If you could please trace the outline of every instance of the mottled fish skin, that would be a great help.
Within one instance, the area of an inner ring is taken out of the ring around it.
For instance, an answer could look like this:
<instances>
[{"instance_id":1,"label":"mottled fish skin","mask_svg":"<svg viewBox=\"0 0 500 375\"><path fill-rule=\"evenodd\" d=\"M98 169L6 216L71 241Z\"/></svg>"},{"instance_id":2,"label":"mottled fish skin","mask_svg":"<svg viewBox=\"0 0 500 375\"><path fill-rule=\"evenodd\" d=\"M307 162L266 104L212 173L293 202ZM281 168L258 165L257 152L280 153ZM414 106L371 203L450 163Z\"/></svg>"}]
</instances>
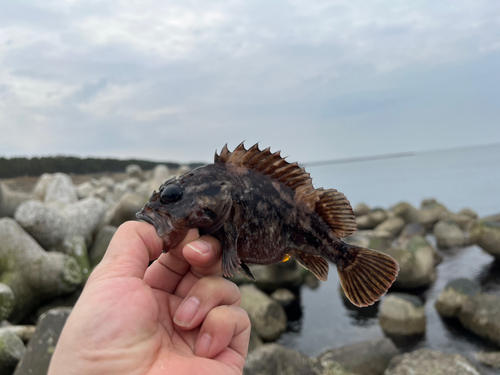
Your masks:
<instances>
[{"instance_id":1,"label":"mottled fish skin","mask_svg":"<svg viewBox=\"0 0 500 375\"><path fill-rule=\"evenodd\" d=\"M161 186L158 192L154 192L149 201L137 216L155 226L159 236L163 238L165 251L181 242L190 228L199 228L200 233L214 236L220 241L223 252L223 272L226 277L239 270L254 279L245 263L270 264L281 261L288 255L294 257L300 264L309 269L321 280L326 280L328 272L328 260L336 264L346 293L353 303L359 306L371 304L383 295L394 280L399 269L397 263L387 255L346 244L338 237L351 234L355 229L354 215L347 199L337 190L314 189L307 174L295 164L291 165L267 150L260 151L256 145L247 151L241 143L231 154L225 146L220 155L216 155L214 163L196 169L178 178L170 179Z\"/></svg>"}]
</instances>

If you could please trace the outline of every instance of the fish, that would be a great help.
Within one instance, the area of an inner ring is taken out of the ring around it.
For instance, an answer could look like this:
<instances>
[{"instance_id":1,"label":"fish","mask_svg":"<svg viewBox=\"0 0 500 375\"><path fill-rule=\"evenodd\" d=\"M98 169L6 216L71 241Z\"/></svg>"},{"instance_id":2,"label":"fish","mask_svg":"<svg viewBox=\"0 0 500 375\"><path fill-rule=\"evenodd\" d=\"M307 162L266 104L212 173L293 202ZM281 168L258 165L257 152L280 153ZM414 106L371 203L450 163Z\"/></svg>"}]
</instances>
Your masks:
<instances>
[{"instance_id":1,"label":"fish","mask_svg":"<svg viewBox=\"0 0 500 375\"><path fill-rule=\"evenodd\" d=\"M385 294L398 275L399 265L392 257L381 252L349 244L341 240L353 234L357 230L356 220L351 206L345 195L334 189L314 188L310 174L296 163L290 163L281 156L280 151L272 153L269 147L260 151L258 143L248 148L242 142L231 153L226 144L219 153L215 152L214 163L199 167L179 177L173 177L161 185L158 191L154 191L142 210L136 214L137 218L153 225L158 235L163 239L164 252L182 242L190 228L198 228L200 233L213 236L220 241L222 252L222 275L229 278L239 271L255 282L247 263L265 265L284 261L291 257L322 281L327 281L330 262L336 265L341 284L346 296L355 306L362 307L373 304Z\"/></svg>"}]
</instances>

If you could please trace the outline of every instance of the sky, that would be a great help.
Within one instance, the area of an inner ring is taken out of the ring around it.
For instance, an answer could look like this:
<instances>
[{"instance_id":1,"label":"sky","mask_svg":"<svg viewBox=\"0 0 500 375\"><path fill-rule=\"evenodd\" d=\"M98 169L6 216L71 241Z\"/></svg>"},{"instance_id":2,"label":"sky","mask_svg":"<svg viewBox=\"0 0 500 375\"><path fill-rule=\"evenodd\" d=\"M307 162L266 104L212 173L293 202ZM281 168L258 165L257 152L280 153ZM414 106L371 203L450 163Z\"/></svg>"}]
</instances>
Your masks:
<instances>
[{"instance_id":1,"label":"sky","mask_svg":"<svg viewBox=\"0 0 500 375\"><path fill-rule=\"evenodd\" d=\"M330 0L223 1L115 0L111 2L87 0L0 1L0 157L63 155L128 158L187 162L212 160L213 153L227 143L231 149L244 140L248 146L257 143L302 162L495 143L500 141L500 2L496 0L458 0L449 2L414 0Z\"/></svg>"}]
</instances>

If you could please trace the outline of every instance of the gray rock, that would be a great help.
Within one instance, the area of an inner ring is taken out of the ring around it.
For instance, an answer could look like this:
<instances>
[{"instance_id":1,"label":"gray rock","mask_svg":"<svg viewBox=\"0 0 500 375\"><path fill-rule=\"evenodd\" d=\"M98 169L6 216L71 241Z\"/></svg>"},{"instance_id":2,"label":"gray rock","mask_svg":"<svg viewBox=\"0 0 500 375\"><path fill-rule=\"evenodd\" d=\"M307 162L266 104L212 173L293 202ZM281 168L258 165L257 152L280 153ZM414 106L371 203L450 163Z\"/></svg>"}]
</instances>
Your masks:
<instances>
[{"instance_id":1,"label":"gray rock","mask_svg":"<svg viewBox=\"0 0 500 375\"><path fill-rule=\"evenodd\" d=\"M436 309L441 316L449 318L457 318L460 311L465 302L471 297L475 296L481 292L481 287L477 282L464 278L458 278L448 282L436 301L435 304Z\"/></svg>"},{"instance_id":2,"label":"gray rock","mask_svg":"<svg viewBox=\"0 0 500 375\"><path fill-rule=\"evenodd\" d=\"M469 361L459 354L449 354L427 349L420 349L415 351L396 356L392 359L389 366L384 375L482 375Z\"/></svg>"},{"instance_id":3,"label":"gray rock","mask_svg":"<svg viewBox=\"0 0 500 375\"><path fill-rule=\"evenodd\" d=\"M252 327L249 342L248 353L263 345L264 344L262 340L259 336L257 332Z\"/></svg>"},{"instance_id":4,"label":"gray rock","mask_svg":"<svg viewBox=\"0 0 500 375\"><path fill-rule=\"evenodd\" d=\"M435 224L433 230L438 246L441 248L460 247L468 245L469 241L468 237L462 230L458 224L453 221L449 220L441 220Z\"/></svg>"},{"instance_id":5,"label":"gray rock","mask_svg":"<svg viewBox=\"0 0 500 375\"><path fill-rule=\"evenodd\" d=\"M432 199L428 200L424 200L422 203L421 208L418 215L419 217L418 223L419 222L427 229L432 229L435 224L440 220L444 219L449 213L445 206L439 203Z\"/></svg>"},{"instance_id":6,"label":"gray rock","mask_svg":"<svg viewBox=\"0 0 500 375\"><path fill-rule=\"evenodd\" d=\"M129 189L134 190L138 188L141 184L141 180L138 178L129 178L123 181L123 182Z\"/></svg>"},{"instance_id":7,"label":"gray rock","mask_svg":"<svg viewBox=\"0 0 500 375\"><path fill-rule=\"evenodd\" d=\"M38 322L36 330L32 339L29 343L26 354L22 359L19 364L14 375L43 375L47 374L48 368L56 345L64 325L72 309L64 308L50 310L41 316Z\"/></svg>"},{"instance_id":8,"label":"gray rock","mask_svg":"<svg viewBox=\"0 0 500 375\"><path fill-rule=\"evenodd\" d=\"M319 359L308 357L297 351L285 348L277 344L265 344L252 351L247 358L243 373L245 375L353 375L353 373L346 370L336 362L325 360L323 364Z\"/></svg>"},{"instance_id":9,"label":"gray rock","mask_svg":"<svg viewBox=\"0 0 500 375\"><path fill-rule=\"evenodd\" d=\"M100 199L104 201L109 200L107 199L112 199L112 194L110 189L106 186L100 186L96 188L95 188L93 192L92 191L92 196Z\"/></svg>"},{"instance_id":10,"label":"gray rock","mask_svg":"<svg viewBox=\"0 0 500 375\"><path fill-rule=\"evenodd\" d=\"M468 208L462 208L464 209L460 210L458 214L461 215L467 216L471 218L472 219L476 219L478 218L478 214L474 211Z\"/></svg>"},{"instance_id":11,"label":"gray rock","mask_svg":"<svg viewBox=\"0 0 500 375\"><path fill-rule=\"evenodd\" d=\"M414 236L422 236L422 238L425 234L425 229L422 224L415 222L406 225L400 235L398 240L399 242L407 240Z\"/></svg>"},{"instance_id":12,"label":"gray rock","mask_svg":"<svg viewBox=\"0 0 500 375\"><path fill-rule=\"evenodd\" d=\"M14 308L15 302L15 297L13 292L11 288L6 284L0 283L0 322L7 318L12 312Z\"/></svg>"},{"instance_id":13,"label":"gray rock","mask_svg":"<svg viewBox=\"0 0 500 375\"><path fill-rule=\"evenodd\" d=\"M90 267L87 249L86 243L84 237L80 235L75 235L64 240L64 241L59 251L71 256L75 259L82 272L83 279L85 282L90 274Z\"/></svg>"},{"instance_id":14,"label":"gray rock","mask_svg":"<svg viewBox=\"0 0 500 375\"><path fill-rule=\"evenodd\" d=\"M4 184L0 180L0 217L13 217L16 209L20 205L27 200L30 199L31 195L23 192L12 191Z\"/></svg>"},{"instance_id":15,"label":"gray rock","mask_svg":"<svg viewBox=\"0 0 500 375\"><path fill-rule=\"evenodd\" d=\"M253 327L261 338L265 341L273 341L279 338L279 336L287 329L287 317L283 308L280 304L273 300L267 295L258 289L253 285L244 285L240 287L241 295L241 306L248 314Z\"/></svg>"},{"instance_id":16,"label":"gray rock","mask_svg":"<svg viewBox=\"0 0 500 375\"><path fill-rule=\"evenodd\" d=\"M74 203L78 201L78 197L74 186L70 176L66 174L60 173L55 173L50 180L48 184L46 189L44 202L49 203L54 203L58 207L63 205L68 204Z\"/></svg>"},{"instance_id":17,"label":"gray rock","mask_svg":"<svg viewBox=\"0 0 500 375\"><path fill-rule=\"evenodd\" d=\"M8 330L0 330L0 374L4 375L8 375L12 374L15 368L19 361L26 353L26 349L23 342L17 335L12 332Z\"/></svg>"},{"instance_id":18,"label":"gray rock","mask_svg":"<svg viewBox=\"0 0 500 375\"><path fill-rule=\"evenodd\" d=\"M136 220L135 214L140 211L146 202L141 196L135 193L126 193L122 198L111 210L109 210L104 221L101 224L101 228L107 225L118 227L123 223L130 220Z\"/></svg>"},{"instance_id":19,"label":"gray rock","mask_svg":"<svg viewBox=\"0 0 500 375\"><path fill-rule=\"evenodd\" d=\"M37 200L29 200L20 205L14 216L16 220L44 249L48 250L54 248L59 247L70 232L70 229L65 218L56 209L48 207L43 203Z\"/></svg>"},{"instance_id":20,"label":"gray rock","mask_svg":"<svg viewBox=\"0 0 500 375\"><path fill-rule=\"evenodd\" d=\"M392 216L394 217L390 217L375 227L374 231L376 232L380 232L387 233L392 237L394 237L398 236L405 226L405 222L401 217L397 216Z\"/></svg>"},{"instance_id":21,"label":"gray rock","mask_svg":"<svg viewBox=\"0 0 500 375\"><path fill-rule=\"evenodd\" d=\"M496 351L498 352L480 352L476 353L475 358L480 362L485 365L495 368L500 368L500 351Z\"/></svg>"},{"instance_id":22,"label":"gray rock","mask_svg":"<svg viewBox=\"0 0 500 375\"><path fill-rule=\"evenodd\" d=\"M481 221L492 222L500 222L500 213L493 215L482 218Z\"/></svg>"},{"instance_id":23,"label":"gray rock","mask_svg":"<svg viewBox=\"0 0 500 375\"><path fill-rule=\"evenodd\" d=\"M106 206L102 200L94 197L90 197L81 200L74 204L66 206L61 212L66 220L69 227L69 236L79 235L83 236L88 246L92 241L93 234L105 215L106 211Z\"/></svg>"},{"instance_id":24,"label":"gray rock","mask_svg":"<svg viewBox=\"0 0 500 375\"><path fill-rule=\"evenodd\" d=\"M35 331L36 326L30 325L8 325L10 326L5 326L0 328L0 337L4 331L9 331L15 334L25 343L29 341L32 337Z\"/></svg>"},{"instance_id":25,"label":"gray rock","mask_svg":"<svg viewBox=\"0 0 500 375\"><path fill-rule=\"evenodd\" d=\"M181 176L191 171L193 169L186 165L182 165L177 169L176 174L176 175Z\"/></svg>"},{"instance_id":26,"label":"gray rock","mask_svg":"<svg viewBox=\"0 0 500 375\"><path fill-rule=\"evenodd\" d=\"M426 328L426 322L425 309L421 300L417 297L412 295L400 293L392 293L384 297L380 306L378 321L381 327L386 334L395 336L418 335L424 335Z\"/></svg>"},{"instance_id":27,"label":"gray rock","mask_svg":"<svg viewBox=\"0 0 500 375\"><path fill-rule=\"evenodd\" d=\"M129 177L140 179L139 180L143 178L143 173L142 169L139 165L133 164L131 164L127 166L125 171Z\"/></svg>"},{"instance_id":28,"label":"gray rock","mask_svg":"<svg viewBox=\"0 0 500 375\"><path fill-rule=\"evenodd\" d=\"M397 216L401 217L407 223L419 222L419 211L414 207L408 203L406 202L402 202L392 207L392 212Z\"/></svg>"},{"instance_id":29,"label":"gray rock","mask_svg":"<svg viewBox=\"0 0 500 375\"><path fill-rule=\"evenodd\" d=\"M482 337L490 340L500 346L500 296L488 294L479 294L468 299L463 305L459 313L459 318L462 325L473 332Z\"/></svg>"},{"instance_id":30,"label":"gray rock","mask_svg":"<svg viewBox=\"0 0 500 375\"><path fill-rule=\"evenodd\" d=\"M76 189L77 195L79 199L83 199L91 196L95 189L95 187L90 181L86 181L81 184L76 186Z\"/></svg>"},{"instance_id":31,"label":"gray rock","mask_svg":"<svg viewBox=\"0 0 500 375\"><path fill-rule=\"evenodd\" d=\"M495 258L500 259L500 222L477 221L471 228L469 233L471 241L479 246L487 252L495 257Z\"/></svg>"},{"instance_id":32,"label":"gray rock","mask_svg":"<svg viewBox=\"0 0 500 375\"><path fill-rule=\"evenodd\" d=\"M383 209L377 208L371 211L367 215L361 216L356 218L357 225L360 230L368 229L372 229L387 219L387 213Z\"/></svg>"},{"instance_id":33,"label":"gray rock","mask_svg":"<svg viewBox=\"0 0 500 375\"><path fill-rule=\"evenodd\" d=\"M436 280L436 274L435 265L439 262L439 257L430 243L423 236L413 236L408 240L383 251L393 257L399 263L400 269L398 276L394 283L395 286L405 288L416 288L429 285Z\"/></svg>"},{"instance_id":34,"label":"gray rock","mask_svg":"<svg viewBox=\"0 0 500 375\"><path fill-rule=\"evenodd\" d=\"M383 339L371 340L337 348L328 350L318 357L321 363L327 360L336 362L348 370L360 375L382 375L388 366L390 361L394 356L399 354L399 350L395 346L391 340L387 338L381 338Z\"/></svg>"},{"instance_id":35,"label":"gray rock","mask_svg":"<svg viewBox=\"0 0 500 375\"><path fill-rule=\"evenodd\" d=\"M109 176L104 176L100 178L97 183L97 187L104 187L108 189L109 190L111 190L115 184L115 182L113 178Z\"/></svg>"},{"instance_id":36,"label":"gray rock","mask_svg":"<svg viewBox=\"0 0 500 375\"><path fill-rule=\"evenodd\" d=\"M75 260L68 255L56 252L47 252L26 232L22 228L15 220L8 218L2 218L0 222L0 282L7 284L15 294L15 305L9 321L15 322L20 321L43 301L75 290L83 281L81 270Z\"/></svg>"},{"instance_id":37,"label":"gray rock","mask_svg":"<svg viewBox=\"0 0 500 375\"><path fill-rule=\"evenodd\" d=\"M153 190L158 190L161 185L166 181L173 176L173 175L169 169L166 165L161 164L154 167L152 179L150 181L150 188L151 194Z\"/></svg>"},{"instance_id":38,"label":"gray rock","mask_svg":"<svg viewBox=\"0 0 500 375\"><path fill-rule=\"evenodd\" d=\"M292 289L301 285L302 285L304 277L302 272L303 268L296 263L293 259L286 262L278 263L265 266L251 266L251 270L256 280L256 285L258 288L267 292L271 292L277 289L282 288Z\"/></svg>"},{"instance_id":39,"label":"gray rock","mask_svg":"<svg viewBox=\"0 0 500 375\"><path fill-rule=\"evenodd\" d=\"M448 213L448 214L444 216L443 220L447 221L447 220L451 221L455 223L463 230L467 230L467 229L476 219L466 214L464 214Z\"/></svg>"},{"instance_id":40,"label":"gray rock","mask_svg":"<svg viewBox=\"0 0 500 375\"><path fill-rule=\"evenodd\" d=\"M363 247L381 251L384 251L392 245L393 239L392 235L386 231L364 230L358 230L351 236L344 239L344 241L350 244Z\"/></svg>"},{"instance_id":41,"label":"gray rock","mask_svg":"<svg viewBox=\"0 0 500 375\"><path fill-rule=\"evenodd\" d=\"M106 226L101 229L97 235L92 247L89 253L90 263L91 267L95 267L102 259L109 245L109 244L117 229L117 227L110 226Z\"/></svg>"},{"instance_id":42,"label":"gray rock","mask_svg":"<svg viewBox=\"0 0 500 375\"><path fill-rule=\"evenodd\" d=\"M353 210L355 216L363 216L369 214L371 210L367 205L363 203L360 203L356 205Z\"/></svg>"},{"instance_id":43,"label":"gray rock","mask_svg":"<svg viewBox=\"0 0 500 375\"><path fill-rule=\"evenodd\" d=\"M41 201L45 201L45 197L48 186L51 182L53 180L54 176L53 174L45 173L40 176L35 185L33 190L33 194L32 198Z\"/></svg>"},{"instance_id":44,"label":"gray rock","mask_svg":"<svg viewBox=\"0 0 500 375\"><path fill-rule=\"evenodd\" d=\"M289 290L284 288L280 288L273 292L270 297L274 300L279 303L283 306L286 307L296 299L295 295Z\"/></svg>"}]
</instances>

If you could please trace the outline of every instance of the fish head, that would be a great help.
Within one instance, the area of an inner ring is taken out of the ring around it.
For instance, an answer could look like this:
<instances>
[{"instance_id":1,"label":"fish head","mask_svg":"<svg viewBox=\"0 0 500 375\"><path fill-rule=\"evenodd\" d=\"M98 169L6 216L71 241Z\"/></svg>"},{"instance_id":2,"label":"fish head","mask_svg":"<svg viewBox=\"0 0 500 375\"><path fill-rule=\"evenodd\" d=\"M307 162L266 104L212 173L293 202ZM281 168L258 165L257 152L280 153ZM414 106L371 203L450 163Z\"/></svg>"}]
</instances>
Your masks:
<instances>
[{"instance_id":1,"label":"fish head","mask_svg":"<svg viewBox=\"0 0 500 375\"><path fill-rule=\"evenodd\" d=\"M232 204L231 191L232 185L228 182L196 178L195 174L189 173L178 178L172 178L161 185L158 191L154 191L148 202L141 211L136 214L137 217L155 226L157 233L163 240L166 249L173 247L181 242L190 228L204 228L205 232L211 234L218 230L224 223L230 213Z\"/></svg>"}]
</instances>

